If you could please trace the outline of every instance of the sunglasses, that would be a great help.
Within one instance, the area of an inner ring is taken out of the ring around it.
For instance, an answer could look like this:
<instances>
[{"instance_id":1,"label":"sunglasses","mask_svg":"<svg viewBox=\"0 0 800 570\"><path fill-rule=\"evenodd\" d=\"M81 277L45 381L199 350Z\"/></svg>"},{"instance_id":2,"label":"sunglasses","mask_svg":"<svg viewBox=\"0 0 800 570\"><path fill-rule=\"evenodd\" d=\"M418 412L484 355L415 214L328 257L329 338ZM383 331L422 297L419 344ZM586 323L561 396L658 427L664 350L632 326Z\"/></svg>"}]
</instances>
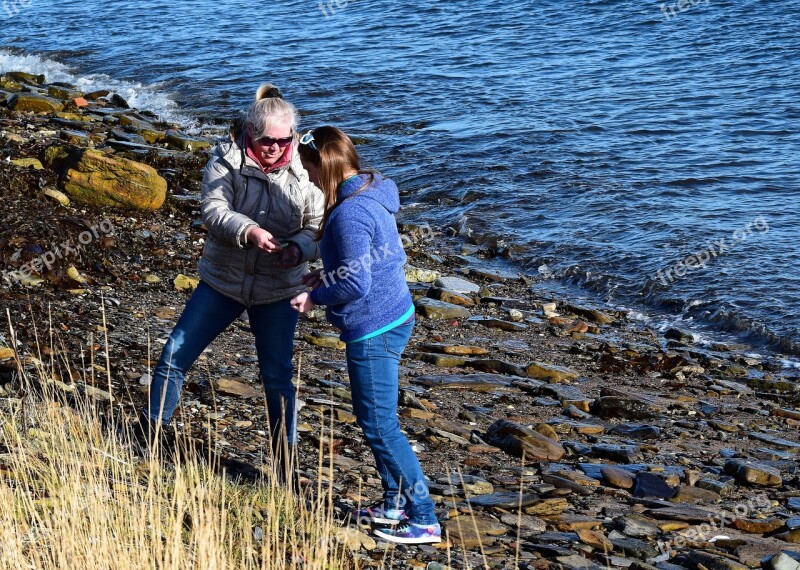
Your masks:
<instances>
[{"instance_id":1,"label":"sunglasses","mask_svg":"<svg viewBox=\"0 0 800 570\"><path fill-rule=\"evenodd\" d=\"M307 145L313 150L318 151L313 134L313 129L311 129L299 139L300 144Z\"/></svg>"},{"instance_id":2,"label":"sunglasses","mask_svg":"<svg viewBox=\"0 0 800 570\"><path fill-rule=\"evenodd\" d=\"M266 147L270 147L276 144L281 148L285 148L291 144L294 139L294 135L288 137L282 138L274 138L265 136L258 139L257 138L255 142L262 146Z\"/></svg>"}]
</instances>

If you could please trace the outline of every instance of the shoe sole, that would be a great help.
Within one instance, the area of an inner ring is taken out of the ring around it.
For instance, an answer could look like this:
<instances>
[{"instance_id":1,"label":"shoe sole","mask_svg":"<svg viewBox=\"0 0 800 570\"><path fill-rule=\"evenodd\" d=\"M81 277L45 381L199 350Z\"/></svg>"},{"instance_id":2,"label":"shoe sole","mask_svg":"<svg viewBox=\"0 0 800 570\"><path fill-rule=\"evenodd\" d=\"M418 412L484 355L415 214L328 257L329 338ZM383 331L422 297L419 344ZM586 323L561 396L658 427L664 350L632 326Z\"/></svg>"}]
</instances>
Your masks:
<instances>
[{"instance_id":1,"label":"shoe sole","mask_svg":"<svg viewBox=\"0 0 800 570\"><path fill-rule=\"evenodd\" d=\"M391 535L384 534L378 530L374 532L374 534L385 541L399 544L434 544L439 543L442 541L441 537L430 537L408 538L401 538Z\"/></svg>"}]
</instances>

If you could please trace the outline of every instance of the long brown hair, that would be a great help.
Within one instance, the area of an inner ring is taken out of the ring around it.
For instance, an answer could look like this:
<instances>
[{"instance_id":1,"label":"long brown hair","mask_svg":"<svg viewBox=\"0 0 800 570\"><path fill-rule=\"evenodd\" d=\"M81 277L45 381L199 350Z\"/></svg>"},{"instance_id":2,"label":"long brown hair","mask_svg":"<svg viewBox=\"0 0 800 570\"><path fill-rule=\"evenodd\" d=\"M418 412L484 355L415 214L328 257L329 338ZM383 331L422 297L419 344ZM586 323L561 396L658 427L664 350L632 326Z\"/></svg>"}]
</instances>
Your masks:
<instances>
[{"instance_id":1,"label":"long brown hair","mask_svg":"<svg viewBox=\"0 0 800 570\"><path fill-rule=\"evenodd\" d=\"M345 180L345 172L355 171L361 174L367 174L369 178L351 197L363 191L371 185L376 175L375 171L361 168L360 158L350 138L341 130L332 126L323 126L312 130L314 150L310 144L299 144L299 152L302 160L309 162L317 167L319 174L319 182L325 198L325 214L316 239L321 239L330 216L335 209L341 202L337 202L338 198L338 189Z\"/></svg>"}]
</instances>

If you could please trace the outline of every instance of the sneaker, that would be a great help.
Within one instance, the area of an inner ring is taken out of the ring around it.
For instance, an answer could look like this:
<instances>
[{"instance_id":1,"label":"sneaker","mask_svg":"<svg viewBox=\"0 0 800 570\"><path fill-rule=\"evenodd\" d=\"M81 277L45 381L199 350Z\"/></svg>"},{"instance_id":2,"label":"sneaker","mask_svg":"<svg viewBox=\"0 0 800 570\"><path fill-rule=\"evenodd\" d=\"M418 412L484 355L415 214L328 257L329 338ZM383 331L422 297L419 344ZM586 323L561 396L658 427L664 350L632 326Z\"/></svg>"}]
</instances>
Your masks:
<instances>
[{"instance_id":1,"label":"sneaker","mask_svg":"<svg viewBox=\"0 0 800 570\"><path fill-rule=\"evenodd\" d=\"M389 525L396 525L403 521L408 520L404 510L400 509L385 509L382 501L360 509L353 509L351 515L359 524L372 525L370 524Z\"/></svg>"},{"instance_id":2,"label":"sneaker","mask_svg":"<svg viewBox=\"0 0 800 570\"><path fill-rule=\"evenodd\" d=\"M374 531L375 535L389 542L403 544L429 544L441 542L441 528L438 523L431 525L419 525L405 521L394 528L381 528Z\"/></svg>"}]
</instances>

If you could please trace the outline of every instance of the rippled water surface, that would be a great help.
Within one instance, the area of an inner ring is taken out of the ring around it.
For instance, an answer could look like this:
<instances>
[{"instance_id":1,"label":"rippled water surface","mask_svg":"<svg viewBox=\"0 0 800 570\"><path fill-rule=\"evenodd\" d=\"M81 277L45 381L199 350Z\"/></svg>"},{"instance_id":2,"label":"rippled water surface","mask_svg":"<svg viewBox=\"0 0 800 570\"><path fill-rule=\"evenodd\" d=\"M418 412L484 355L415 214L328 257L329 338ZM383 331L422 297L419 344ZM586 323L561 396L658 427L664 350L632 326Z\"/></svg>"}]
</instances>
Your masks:
<instances>
[{"instance_id":1,"label":"rippled water surface","mask_svg":"<svg viewBox=\"0 0 800 570\"><path fill-rule=\"evenodd\" d=\"M171 2L29 1L26 8L18 0L13 18L3 11L0 69L24 67L87 85L111 84L135 104L197 126L219 123L244 108L259 81L272 80L301 108L305 127L331 122L369 141L359 149L369 162L395 178L406 192L406 216L453 224L476 237L501 238L525 270L542 281L536 286L560 292L579 287L588 296L636 309L657 320L683 317L707 332L741 332L786 352L800 353L800 256L797 227L800 220L800 1L711 0L665 16L660 2L609 0L478 2L401 2L353 0L322 6L315 2L241 3L228 0ZM678 278L674 265L695 253L710 261Z\"/></svg>"}]
</instances>

